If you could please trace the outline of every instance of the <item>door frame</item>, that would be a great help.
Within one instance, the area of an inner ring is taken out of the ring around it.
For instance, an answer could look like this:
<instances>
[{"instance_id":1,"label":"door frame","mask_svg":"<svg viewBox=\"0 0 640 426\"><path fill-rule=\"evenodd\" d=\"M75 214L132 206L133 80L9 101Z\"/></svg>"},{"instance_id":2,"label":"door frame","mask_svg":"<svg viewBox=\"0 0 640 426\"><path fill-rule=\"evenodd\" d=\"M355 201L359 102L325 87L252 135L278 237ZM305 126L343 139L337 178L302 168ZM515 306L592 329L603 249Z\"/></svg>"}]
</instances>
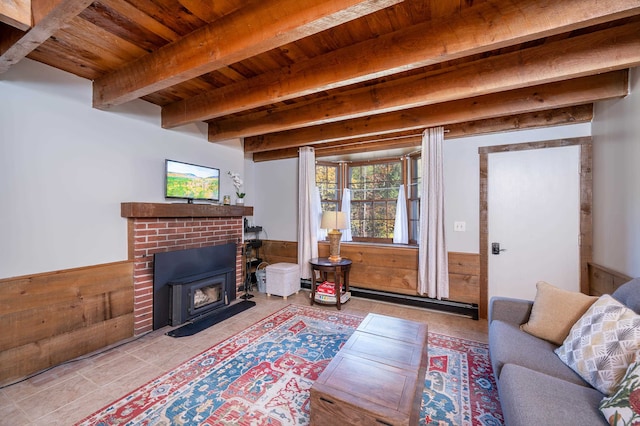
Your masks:
<instances>
[{"instance_id":1,"label":"door frame","mask_svg":"<svg viewBox=\"0 0 640 426\"><path fill-rule=\"evenodd\" d=\"M489 175L488 158L490 154L524 150L541 149L578 145L580 146L579 184L580 196L579 236L578 240L579 248L579 269L580 291L585 294L589 294L588 273L588 264L592 259L593 232L592 225L592 137L587 137L572 138L504 145L483 147L478 148L480 164L479 171L480 176L479 225L480 229L479 238L480 264L479 288L480 292L479 305L479 318L488 318L488 258L489 254L488 239L488 220L489 216L488 201L488 179Z\"/></svg>"}]
</instances>

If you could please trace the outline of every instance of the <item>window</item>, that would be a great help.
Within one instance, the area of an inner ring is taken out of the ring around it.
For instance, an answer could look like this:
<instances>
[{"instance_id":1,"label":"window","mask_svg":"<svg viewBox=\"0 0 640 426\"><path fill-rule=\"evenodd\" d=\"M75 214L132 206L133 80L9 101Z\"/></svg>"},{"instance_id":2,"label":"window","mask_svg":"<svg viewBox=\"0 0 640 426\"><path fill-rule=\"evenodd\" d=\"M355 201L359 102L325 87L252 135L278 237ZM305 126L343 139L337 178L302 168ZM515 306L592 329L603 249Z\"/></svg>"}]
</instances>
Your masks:
<instances>
[{"instance_id":1,"label":"window","mask_svg":"<svg viewBox=\"0 0 640 426\"><path fill-rule=\"evenodd\" d=\"M398 160L388 162L358 165L349 165L348 170L349 179L348 184L351 190L351 227L354 240L359 239L364 241L387 240L392 240L394 228L396 206L399 186L403 183L402 163Z\"/></svg>"},{"instance_id":2,"label":"window","mask_svg":"<svg viewBox=\"0 0 640 426\"><path fill-rule=\"evenodd\" d=\"M320 190L323 211L340 210L342 188L351 188L351 230L354 241L360 241L392 243L399 186L403 183L407 189L407 196L410 243L416 243L419 219L419 211L420 159L419 155L415 156L367 162L338 163L316 162L316 182Z\"/></svg>"},{"instance_id":3,"label":"window","mask_svg":"<svg viewBox=\"0 0 640 426\"><path fill-rule=\"evenodd\" d=\"M418 155L409 156L409 171L408 196L407 198L408 204L409 238L409 243L417 244L419 232L420 202L421 184L421 157Z\"/></svg>"},{"instance_id":4,"label":"window","mask_svg":"<svg viewBox=\"0 0 640 426\"><path fill-rule=\"evenodd\" d=\"M322 208L322 211L339 211L342 192L340 174L340 168L338 164L316 163L316 184L319 188Z\"/></svg>"}]
</instances>

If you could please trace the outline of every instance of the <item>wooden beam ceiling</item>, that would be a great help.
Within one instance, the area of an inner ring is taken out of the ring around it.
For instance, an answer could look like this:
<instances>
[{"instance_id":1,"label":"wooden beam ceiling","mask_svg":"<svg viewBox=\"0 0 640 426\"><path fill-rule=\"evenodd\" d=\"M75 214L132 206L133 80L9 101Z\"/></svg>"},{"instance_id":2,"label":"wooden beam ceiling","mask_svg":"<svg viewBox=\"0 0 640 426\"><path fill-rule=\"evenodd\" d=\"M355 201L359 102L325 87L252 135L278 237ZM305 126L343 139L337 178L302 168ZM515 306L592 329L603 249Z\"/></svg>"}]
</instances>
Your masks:
<instances>
[{"instance_id":1,"label":"wooden beam ceiling","mask_svg":"<svg viewBox=\"0 0 640 426\"><path fill-rule=\"evenodd\" d=\"M548 126L586 120L590 113L585 105L627 94L628 68L640 65L640 0L603 1L599 0L354 0L218 0L211 2L184 0L10 0L0 7L0 73L26 56L93 81L94 107L106 108L139 98L161 107L162 127L171 128L204 120L208 125L208 141L243 139L245 152L258 161L289 157L299 145L315 145L320 156L405 146L425 127L440 125L481 133L497 129L507 130L524 126ZM10 18L7 7L18 7L24 12L31 1L30 17Z\"/></svg>"},{"instance_id":2,"label":"wooden beam ceiling","mask_svg":"<svg viewBox=\"0 0 640 426\"><path fill-rule=\"evenodd\" d=\"M546 127L589 122L593 119L593 104L581 105L529 113L458 123L447 125L445 139L453 139L468 136L511 131L542 127ZM316 158L376 151L386 151L399 148L415 148L421 145L422 138L420 129L397 132L384 135L333 141L314 145ZM252 153L254 162L259 162L298 157L298 147Z\"/></svg>"},{"instance_id":3,"label":"wooden beam ceiling","mask_svg":"<svg viewBox=\"0 0 640 426\"><path fill-rule=\"evenodd\" d=\"M631 16L637 12L637 1L602 2L598 0L544 1L532 0L514 1L490 1L438 21L428 21L337 50L232 84L166 105L162 110L162 127L170 128L196 121L203 121L290 99L427 66L538 39L610 20ZM233 121L218 124L221 139L225 137L225 128L234 128ZM478 22L489 23L481 27Z\"/></svg>"},{"instance_id":4,"label":"wooden beam ceiling","mask_svg":"<svg viewBox=\"0 0 640 426\"><path fill-rule=\"evenodd\" d=\"M339 25L366 14L371 13L397 3L403 0L283 0L263 1L257 0L244 7L195 31L190 34L99 79L94 82L94 107L102 108L123 103L188 80L223 67ZM286 11L286 16L282 15L281 11Z\"/></svg>"},{"instance_id":5,"label":"wooden beam ceiling","mask_svg":"<svg viewBox=\"0 0 640 426\"><path fill-rule=\"evenodd\" d=\"M0 73L4 73L14 64L20 61L54 34L66 25L72 19L82 12L94 0L54 0L49 2L37 1L33 0L33 27L25 33L7 30L5 36L11 39L11 44L6 46L0 42Z\"/></svg>"},{"instance_id":6,"label":"wooden beam ceiling","mask_svg":"<svg viewBox=\"0 0 640 426\"><path fill-rule=\"evenodd\" d=\"M26 32L31 26L31 0L5 0L0 3L0 22L3 22L13 27Z\"/></svg>"},{"instance_id":7,"label":"wooden beam ceiling","mask_svg":"<svg viewBox=\"0 0 640 426\"><path fill-rule=\"evenodd\" d=\"M244 143L245 154L329 142L337 140L390 133L400 130L416 129L526 113L589 103L596 101L626 96L628 92L628 70L622 70L603 74L491 94L367 117L350 120L245 138Z\"/></svg>"},{"instance_id":8,"label":"wooden beam ceiling","mask_svg":"<svg viewBox=\"0 0 640 426\"><path fill-rule=\"evenodd\" d=\"M477 61L424 75L412 76L382 84L348 91L299 106L275 112L268 110L209 123L209 141L215 142L232 138L250 136L362 117L491 93L499 92L631 67L640 64L640 23L635 22L630 24Z\"/></svg>"}]
</instances>

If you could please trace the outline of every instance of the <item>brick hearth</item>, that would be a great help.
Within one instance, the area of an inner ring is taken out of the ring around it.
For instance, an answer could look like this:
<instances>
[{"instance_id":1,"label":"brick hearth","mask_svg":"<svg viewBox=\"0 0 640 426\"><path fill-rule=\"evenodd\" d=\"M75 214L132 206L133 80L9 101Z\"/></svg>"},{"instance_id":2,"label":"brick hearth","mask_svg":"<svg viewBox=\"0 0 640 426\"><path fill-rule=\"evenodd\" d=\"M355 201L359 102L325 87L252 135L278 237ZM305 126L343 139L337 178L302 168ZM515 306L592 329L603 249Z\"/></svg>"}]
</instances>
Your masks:
<instances>
[{"instance_id":1,"label":"brick hearth","mask_svg":"<svg viewBox=\"0 0 640 426\"><path fill-rule=\"evenodd\" d=\"M239 290L243 284L241 246L242 234L242 213L231 211L225 214L233 217L132 217L137 215L124 208L130 203L123 203L122 215L129 218L129 258L134 260L134 336L153 330L153 253L163 252L231 243L237 243L236 266L236 285ZM160 216L166 216L167 212L162 212ZM144 212L145 216L152 214Z\"/></svg>"}]
</instances>

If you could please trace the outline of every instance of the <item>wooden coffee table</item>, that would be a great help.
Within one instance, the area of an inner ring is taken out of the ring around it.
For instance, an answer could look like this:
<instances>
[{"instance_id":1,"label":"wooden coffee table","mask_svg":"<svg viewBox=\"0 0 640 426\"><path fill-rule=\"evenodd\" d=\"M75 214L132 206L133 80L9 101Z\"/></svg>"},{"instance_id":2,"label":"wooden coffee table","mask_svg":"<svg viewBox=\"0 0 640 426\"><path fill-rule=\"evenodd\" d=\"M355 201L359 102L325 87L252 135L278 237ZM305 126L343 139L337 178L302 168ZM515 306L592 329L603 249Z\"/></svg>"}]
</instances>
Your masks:
<instances>
[{"instance_id":1,"label":"wooden coffee table","mask_svg":"<svg viewBox=\"0 0 640 426\"><path fill-rule=\"evenodd\" d=\"M311 387L311 402L310 421L311 425L335 425L338 418L340 424L417 425L418 423L428 359L427 348L427 324L376 314L369 314Z\"/></svg>"}]
</instances>

